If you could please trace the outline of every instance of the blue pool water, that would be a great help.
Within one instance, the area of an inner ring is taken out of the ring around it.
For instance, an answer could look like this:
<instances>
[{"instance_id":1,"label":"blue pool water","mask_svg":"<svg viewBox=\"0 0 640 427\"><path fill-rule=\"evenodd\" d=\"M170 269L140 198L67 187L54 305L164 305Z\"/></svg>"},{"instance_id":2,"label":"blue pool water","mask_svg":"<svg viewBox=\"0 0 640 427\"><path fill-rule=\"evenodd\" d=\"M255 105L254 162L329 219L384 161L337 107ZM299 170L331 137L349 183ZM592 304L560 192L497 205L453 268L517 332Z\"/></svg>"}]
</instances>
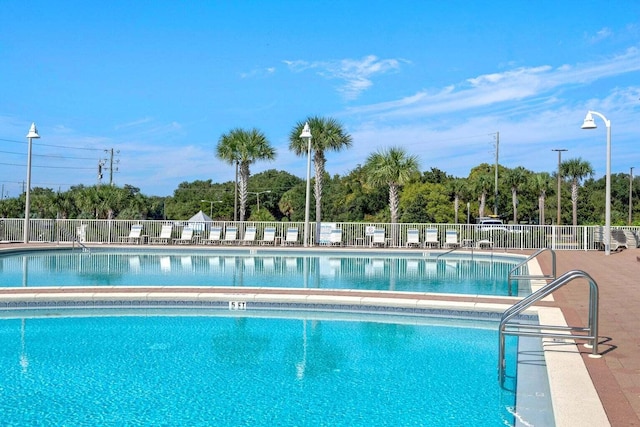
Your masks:
<instances>
[{"instance_id":1,"label":"blue pool water","mask_svg":"<svg viewBox=\"0 0 640 427\"><path fill-rule=\"evenodd\" d=\"M312 320L242 317L180 317L165 315L138 317L86 317L6 318L0 321L0 412L3 425L206 426L408 426L492 426L513 425L514 395L500 388L496 377L497 335L496 325L447 323L418 324L386 323L369 319L365 321ZM515 341L509 339L507 355L513 358Z\"/></svg>"},{"instance_id":2,"label":"blue pool water","mask_svg":"<svg viewBox=\"0 0 640 427\"><path fill-rule=\"evenodd\" d=\"M293 252L248 250L240 251L196 251L192 252L92 250L90 254L74 251L56 251L21 253L0 257L0 286L17 287L98 285L113 286L129 285L182 286L299 287L368 290L385 290L508 296L507 276L515 261L506 257L452 256L439 258L416 255L353 254L317 252L302 257ZM530 291L528 285L521 281L519 293Z\"/></svg>"}]
</instances>

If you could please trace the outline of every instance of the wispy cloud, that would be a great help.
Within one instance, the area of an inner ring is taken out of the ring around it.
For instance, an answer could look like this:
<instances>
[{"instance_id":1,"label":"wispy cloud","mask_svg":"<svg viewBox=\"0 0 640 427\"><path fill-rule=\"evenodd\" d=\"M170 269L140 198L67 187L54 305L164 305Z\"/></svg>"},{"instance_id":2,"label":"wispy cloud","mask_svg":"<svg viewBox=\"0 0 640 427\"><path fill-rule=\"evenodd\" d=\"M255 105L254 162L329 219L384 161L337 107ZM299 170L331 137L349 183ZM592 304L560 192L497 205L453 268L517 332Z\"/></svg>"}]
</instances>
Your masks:
<instances>
[{"instance_id":1,"label":"wispy cloud","mask_svg":"<svg viewBox=\"0 0 640 427\"><path fill-rule=\"evenodd\" d=\"M276 67L268 67L266 68L255 69L247 72L240 73L240 79L257 78L264 78L273 75L276 71Z\"/></svg>"},{"instance_id":2,"label":"wispy cloud","mask_svg":"<svg viewBox=\"0 0 640 427\"><path fill-rule=\"evenodd\" d=\"M587 84L599 79L634 72L640 70L640 49L631 48L622 54L597 62L578 64L574 66L564 65L555 68L547 65L535 67L519 68L499 73L486 74L471 78L457 85L452 85L433 91L424 90L410 96L387 102L351 108L347 112L354 114L371 114L379 118L404 116L408 118L433 114L451 113L476 108L496 108L507 102L520 101L539 103L541 97L550 99L555 91L560 91L572 86Z\"/></svg>"},{"instance_id":3,"label":"wispy cloud","mask_svg":"<svg viewBox=\"0 0 640 427\"><path fill-rule=\"evenodd\" d=\"M399 59L380 59L374 55L369 55L359 59L346 59L331 61L324 61L310 62L302 60L288 61L284 61L291 71L296 72L303 72L309 70L317 70L318 74L328 79L337 79L343 81L343 84L339 86L338 91L347 100L354 100L364 91L370 88L373 84L372 78L375 76L399 70L402 63L407 61Z\"/></svg>"},{"instance_id":4,"label":"wispy cloud","mask_svg":"<svg viewBox=\"0 0 640 427\"><path fill-rule=\"evenodd\" d=\"M141 125L149 123L153 121L153 118L149 117L145 117L140 119L139 119L129 122L121 124L117 124L115 127L116 130L119 130L133 127L137 127Z\"/></svg>"},{"instance_id":5,"label":"wispy cloud","mask_svg":"<svg viewBox=\"0 0 640 427\"><path fill-rule=\"evenodd\" d=\"M587 38L590 43L597 43L601 41L609 38L613 36L613 33L611 29L607 27L605 27L597 31L595 35L588 35Z\"/></svg>"}]
</instances>

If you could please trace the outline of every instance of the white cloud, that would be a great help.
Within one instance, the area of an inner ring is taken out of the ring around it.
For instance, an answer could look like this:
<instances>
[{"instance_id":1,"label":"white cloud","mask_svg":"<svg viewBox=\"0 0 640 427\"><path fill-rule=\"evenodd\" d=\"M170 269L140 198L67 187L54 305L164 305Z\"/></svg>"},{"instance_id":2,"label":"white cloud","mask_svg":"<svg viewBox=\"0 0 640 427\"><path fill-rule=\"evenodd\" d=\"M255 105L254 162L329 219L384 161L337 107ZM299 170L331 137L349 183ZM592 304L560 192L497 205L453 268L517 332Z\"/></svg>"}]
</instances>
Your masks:
<instances>
[{"instance_id":1,"label":"white cloud","mask_svg":"<svg viewBox=\"0 0 640 427\"><path fill-rule=\"evenodd\" d=\"M603 27L603 28L598 31L597 31L595 35L588 36L588 39L590 43L597 43L605 39L609 38L613 36L613 33L611 29L607 27Z\"/></svg>"},{"instance_id":2,"label":"white cloud","mask_svg":"<svg viewBox=\"0 0 640 427\"><path fill-rule=\"evenodd\" d=\"M498 108L502 104L515 101L539 103L541 98L552 97L554 91L564 90L568 87L586 84L602 78L623 74L640 70L640 51L636 48L631 48L624 53L598 62L579 64L572 66L564 65L554 68L548 65L510 70L500 73L487 74L470 78L458 85L448 86L436 91L421 91L411 96L392 101L347 109L348 114L370 114L378 119L406 117L422 117L463 111L478 108Z\"/></svg>"},{"instance_id":3,"label":"white cloud","mask_svg":"<svg viewBox=\"0 0 640 427\"><path fill-rule=\"evenodd\" d=\"M240 73L240 78L244 79L253 78L262 78L267 77L272 75L276 73L276 68L274 67L266 67L268 68L256 69L246 72Z\"/></svg>"},{"instance_id":4,"label":"white cloud","mask_svg":"<svg viewBox=\"0 0 640 427\"><path fill-rule=\"evenodd\" d=\"M395 59L380 59L374 55L368 55L361 59L345 59L334 61L325 61L311 62L300 60L291 61L289 60L283 61L289 68L292 72L301 72L313 69L318 70L318 74L328 79L335 79L343 81L343 84L339 86L338 91L347 100L354 100L364 91L371 87L373 84L372 78L377 75L399 70L401 63L407 61Z\"/></svg>"}]
</instances>

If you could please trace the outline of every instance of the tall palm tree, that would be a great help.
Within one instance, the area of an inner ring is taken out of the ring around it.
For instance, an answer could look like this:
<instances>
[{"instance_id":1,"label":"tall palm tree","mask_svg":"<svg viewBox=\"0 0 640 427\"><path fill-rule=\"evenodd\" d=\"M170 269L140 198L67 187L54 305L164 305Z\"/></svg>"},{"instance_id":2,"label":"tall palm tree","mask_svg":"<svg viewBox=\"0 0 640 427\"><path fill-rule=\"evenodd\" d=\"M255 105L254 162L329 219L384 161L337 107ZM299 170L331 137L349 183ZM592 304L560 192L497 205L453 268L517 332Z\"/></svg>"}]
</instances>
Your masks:
<instances>
[{"instance_id":1,"label":"tall palm tree","mask_svg":"<svg viewBox=\"0 0 640 427\"><path fill-rule=\"evenodd\" d=\"M488 190L493 183L493 177L485 173L481 174L473 177L471 185L473 189L474 193L478 194L479 208L479 217L484 217L485 215L484 210L485 212L487 194Z\"/></svg>"},{"instance_id":2,"label":"tall palm tree","mask_svg":"<svg viewBox=\"0 0 640 427\"><path fill-rule=\"evenodd\" d=\"M461 178L456 178L447 182L447 188L450 195L453 196L454 200L455 223L458 223L459 214L460 200L463 195L466 191L467 183L465 179Z\"/></svg>"},{"instance_id":3,"label":"tall palm tree","mask_svg":"<svg viewBox=\"0 0 640 427\"><path fill-rule=\"evenodd\" d=\"M522 185L526 183L527 173L526 169L520 166L513 169L508 170L505 180L509 186L511 190L512 196L513 218L514 224L518 224L517 206L518 208L518 191L521 189Z\"/></svg>"},{"instance_id":4,"label":"tall palm tree","mask_svg":"<svg viewBox=\"0 0 640 427\"><path fill-rule=\"evenodd\" d=\"M315 177L314 191L316 203L316 229L315 238L317 243L320 235L319 229L321 225L322 214L321 205L326 160L325 151L338 151L351 146L352 138L343 128L341 124L336 120L332 118L324 118L315 116L309 118L305 121L298 122L291 131L289 137L289 149L299 156L307 156L308 141L299 137L306 121L309 124L310 130L312 135L311 142L311 149L313 152L313 157Z\"/></svg>"},{"instance_id":5,"label":"tall palm tree","mask_svg":"<svg viewBox=\"0 0 640 427\"><path fill-rule=\"evenodd\" d=\"M275 151L263 133L255 128L249 130L245 130L240 128L235 128L220 137L216 149L216 156L220 159L232 165L236 165L237 161L239 168L239 180L238 185L239 189L240 209L239 219L243 222L246 214L247 188L248 181L250 174L250 165L257 160L271 160L275 159Z\"/></svg>"},{"instance_id":6,"label":"tall palm tree","mask_svg":"<svg viewBox=\"0 0 640 427\"><path fill-rule=\"evenodd\" d=\"M367 171L369 185L376 186L388 185L389 189L389 205L391 220L394 224L398 222L399 188L418 176L419 174L419 163L417 157L407 155L404 149L398 147L394 147L387 150L379 151L370 155L366 160L365 167Z\"/></svg>"},{"instance_id":7,"label":"tall palm tree","mask_svg":"<svg viewBox=\"0 0 640 427\"><path fill-rule=\"evenodd\" d=\"M570 159L561 163L560 169L563 176L568 178L571 183L571 198L572 202L573 224L575 227L577 224L577 213L578 191L580 182L585 178L592 177L594 173L591 163L580 158L576 158L574 159Z\"/></svg>"},{"instance_id":8,"label":"tall palm tree","mask_svg":"<svg viewBox=\"0 0 640 427\"><path fill-rule=\"evenodd\" d=\"M538 195L539 224L544 226L545 222L546 193L551 187L551 177L549 173L545 172L541 172L536 174L532 176L531 182L531 186Z\"/></svg>"}]
</instances>

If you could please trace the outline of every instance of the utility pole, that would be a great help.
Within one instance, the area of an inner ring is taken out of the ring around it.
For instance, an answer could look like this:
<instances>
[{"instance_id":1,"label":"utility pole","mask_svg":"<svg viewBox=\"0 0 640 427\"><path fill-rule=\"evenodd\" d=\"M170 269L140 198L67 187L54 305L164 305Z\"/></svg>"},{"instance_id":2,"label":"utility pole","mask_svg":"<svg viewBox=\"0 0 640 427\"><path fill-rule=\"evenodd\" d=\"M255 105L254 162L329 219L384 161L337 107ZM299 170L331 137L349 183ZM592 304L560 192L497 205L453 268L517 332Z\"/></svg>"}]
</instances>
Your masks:
<instances>
[{"instance_id":1,"label":"utility pole","mask_svg":"<svg viewBox=\"0 0 640 427\"><path fill-rule=\"evenodd\" d=\"M109 185L113 186L113 173L118 171L117 163L118 164L120 159L114 159L114 156L119 155L120 151L119 150L115 150L112 148L108 150L104 150L107 154L109 158L104 160L104 162L109 161L109 167L108 165L109 173ZM103 163L103 169L105 164Z\"/></svg>"},{"instance_id":2,"label":"utility pole","mask_svg":"<svg viewBox=\"0 0 640 427\"><path fill-rule=\"evenodd\" d=\"M558 160L557 183L557 225L561 225L561 156L562 152L569 151L566 149L551 149L558 152Z\"/></svg>"},{"instance_id":3,"label":"utility pole","mask_svg":"<svg viewBox=\"0 0 640 427\"><path fill-rule=\"evenodd\" d=\"M630 176L629 197L629 210L628 225L632 225L632 206L633 186L633 171L634 167L630 167Z\"/></svg>"},{"instance_id":4,"label":"utility pole","mask_svg":"<svg viewBox=\"0 0 640 427\"><path fill-rule=\"evenodd\" d=\"M496 132L495 135L496 146L495 155L495 176L494 197L494 215L498 216L498 177L499 155L499 132Z\"/></svg>"}]
</instances>

